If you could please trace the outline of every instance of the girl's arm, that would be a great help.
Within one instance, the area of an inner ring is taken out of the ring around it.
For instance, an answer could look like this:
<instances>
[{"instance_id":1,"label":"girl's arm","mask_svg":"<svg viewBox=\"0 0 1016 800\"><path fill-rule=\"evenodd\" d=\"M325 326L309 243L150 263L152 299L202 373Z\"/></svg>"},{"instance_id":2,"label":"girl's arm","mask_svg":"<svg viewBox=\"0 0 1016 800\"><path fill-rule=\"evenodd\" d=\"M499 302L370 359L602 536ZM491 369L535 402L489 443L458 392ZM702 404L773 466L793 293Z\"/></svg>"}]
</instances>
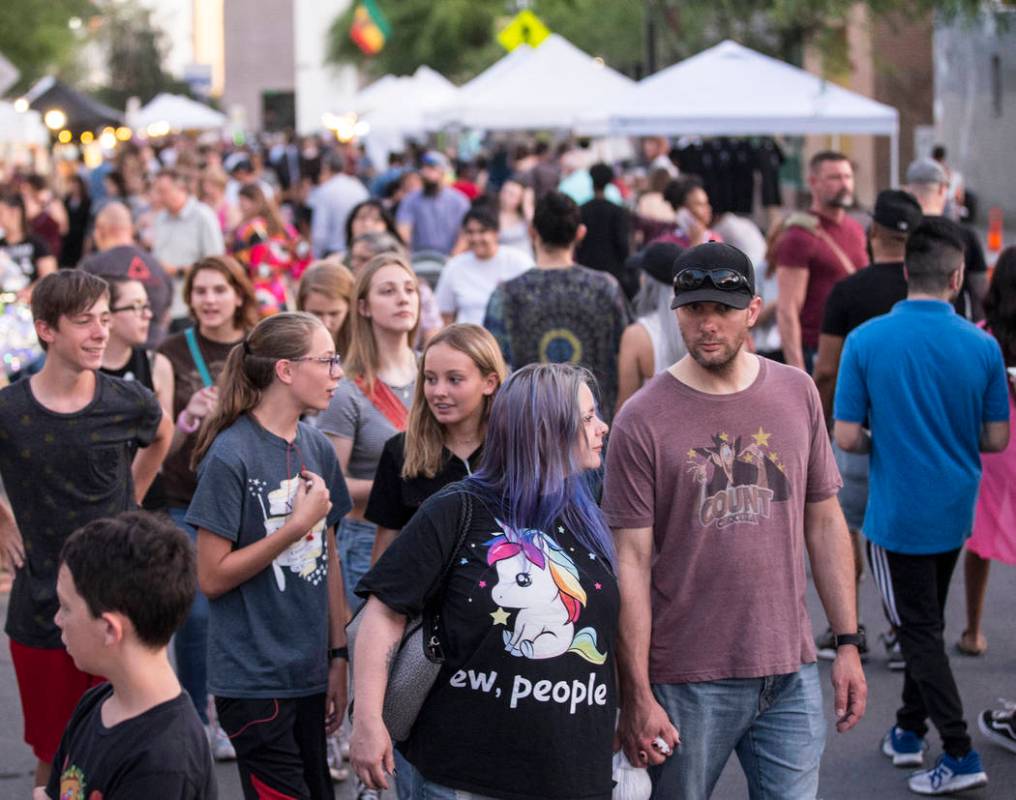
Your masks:
<instances>
[{"instance_id":1,"label":"girl's arm","mask_svg":"<svg viewBox=\"0 0 1016 800\"><path fill-rule=\"evenodd\" d=\"M364 508L369 498L373 482L372 480L353 478L348 475L348 467L353 447L353 440L332 434L326 434L334 449L347 485L347 489L354 507Z\"/></svg>"},{"instance_id":2,"label":"girl's arm","mask_svg":"<svg viewBox=\"0 0 1016 800\"><path fill-rule=\"evenodd\" d=\"M210 599L218 597L250 579L268 567L284 550L307 534L314 525L328 514L331 508L329 491L321 477L306 470L301 473L303 481L299 484L293 502L293 510L285 524L276 532L246 546L234 549L232 542L203 528L198 529L197 554L198 581L201 589Z\"/></svg>"},{"instance_id":3,"label":"girl's arm","mask_svg":"<svg viewBox=\"0 0 1016 800\"><path fill-rule=\"evenodd\" d=\"M373 566L385 551L397 537L400 531L397 529L391 529L379 526L378 525L371 554L371 565Z\"/></svg>"},{"instance_id":4,"label":"girl's arm","mask_svg":"<svg viewBox=\"0 0 1016 800\"><path fill-rule=\"evenodd\" d=\"M347 643L345 629L349 616L345 593L337 553L337 541L335 528L330 528L326 534L328 543L328 563L327 582L329 606L329 647L335 648L345 647ZM347 677L348 659L336 658L330 660L327 694L326 721L326 734L334 733L340 727L347 701Z\"/></svg>"},{"instance_id":5,"label":"girl's arm","mask_svg":"<svg viewBox=\"0 0 1016 800\"><path fill-rule=\"evenodd\" d=\"M172 417L174 389L174 376L171 363L165 355L156 352L153 362L153 380L155 393L165 414L175 423Z\"/></svg>"},{"instance_id":6,"label":"girl's arm","mask_svg":"<svg viewBox=\"0 0 1016 800\"><path fill-rule=\"evenodd\" d=\"M350 741L350 760L357 774L370 789L389 789L389 782L386 776L394 772L392 743L382 718L382 710L390 666L398 647L405 628L406 617L395 612L373 595L367 601L357 639L354 668L355 675L353 728Z\"/></svg>"}]
</instances>

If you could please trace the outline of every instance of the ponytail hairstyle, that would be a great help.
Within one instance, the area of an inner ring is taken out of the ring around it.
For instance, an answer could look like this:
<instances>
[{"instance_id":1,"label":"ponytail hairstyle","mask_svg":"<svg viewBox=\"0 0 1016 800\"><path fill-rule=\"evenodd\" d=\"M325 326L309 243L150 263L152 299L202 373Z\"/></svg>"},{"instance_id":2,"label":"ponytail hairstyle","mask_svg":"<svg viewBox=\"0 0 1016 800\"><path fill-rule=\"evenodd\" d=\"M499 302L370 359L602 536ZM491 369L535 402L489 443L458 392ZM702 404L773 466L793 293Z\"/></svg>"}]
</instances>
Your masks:
<instances>
[{"instance_id":1,"label":"ponytail hairstyle","mask_svg":"<svg viewBox=\"0 0 1016 800\"><path fill-rule=\"evenodd\" d=\"M444 427L435 417L424 394L425 379L424 375L427 353L434 345L443 344L468 356L476 366L483 378L496 373L498 380L498 389L507 376L507 368L496 340L487 330L475 324L453 324L440 331L427 345L420 360L413 403L410 410L405 439L405 455L401 473L403 479L420 477L433 478L441 468L445 434ZM484 397L481 421L481 435L485 432L496 391L491 395Z\"/></svg>"},{"instance_id":2,"label":"ponytail hairstyle","mask_svg":"<svg viewBox=\"0 0 1016 800\"><path fill-rule=\"evenodd\" d=\"M298 287L296 301L298 310L304 311L309 293L316 292L333 301L341 299L347 303L348 309L346 317L335 336L336 353L348 356L351 326L351 320L354 314L354 288L355 280L349 269L340 262L326 259L311 264L301 277Z\"/></svg>"},{"instance_id":3,"label":"ponytail hairstyle","mask_svg":"<svg viewBox=\"0 0 1016 800\"><path fill-rule=\"evenodd\" d=\"M353 298L350 306L351 328L350 345L343 369L351 379L360 378L364 383L368 393L373 391L380 360L372 320L362 314L360 309L361 303L366 303L373 278L380 269L393 264L399 266L416 281L416 275L408 260L398 253L386 252L373 257L364 267L358 276L353 291ZM419 325L419 294L417 294L417 322L407 334L407 343L414 343Z\"/></svg>"},{"instance_id":4,"label":"ponytail hairstyle","mask_svg":"<svg viewBox=\"0 0 1016 800\"><path fill-rule=\"evenodd\" d=\"M281 312L260 321L242 342L233 347L218 380L219 401L214 411L205 418L198 433L191 461L191 468L195 470L219 433L233 424L244 414L254 409L260 401L263 393L275 380L275 365L281 360L294 360L307 355L310 350L310 340L317 327L324 327L322 322L312 315L304 312Z\"/></svg>"},{"instance_id":5,"label":"ponytail hairstyle","mask_svg":"<svg viewBox=\"0 0 1016 800\"><path fill-rule=\"evenodd\" d=\"M575 454L584 432L579 396L580 387L584 384L597 396L595 379L586 369L568 364L531 364L515 372L503 383L492 405L480 469L462 482L464 487L488 506L497 518L517 530L534 529L550 532L559 521L566 525L583 545L612 563L614 554L613 544L607 524L592 495L587 476L576 461Z\"/></svg>"}]
</instances>

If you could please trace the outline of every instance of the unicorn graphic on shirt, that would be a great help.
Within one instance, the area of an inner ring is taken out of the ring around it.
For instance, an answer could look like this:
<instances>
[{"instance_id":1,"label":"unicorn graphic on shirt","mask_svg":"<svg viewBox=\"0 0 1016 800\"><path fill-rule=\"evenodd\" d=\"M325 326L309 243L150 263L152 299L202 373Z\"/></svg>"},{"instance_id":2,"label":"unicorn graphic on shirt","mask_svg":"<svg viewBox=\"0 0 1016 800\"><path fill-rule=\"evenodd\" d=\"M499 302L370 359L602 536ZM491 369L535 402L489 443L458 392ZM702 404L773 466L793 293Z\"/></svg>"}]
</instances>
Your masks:
<instances>
[{"instance_id":1,"label":"unicorn graphic on shirt","mask_svg":"<svg viewBox=\"0 0 1016 800\"><path fill-rule=\"evenodd\" d=\"M587 595L581 584L575 563L550 535L535 529L528 529L518 532L498 521L505 533L487 541L487 563L497 568L498 580L492 591L492 598L501 607L518 609L513 629L503 631L505 650L513 655L533 659L553 658L571 652L594 664L604 664L607 654L597 651L597 632L589 626L575 632L575 625L587 601Z\"/></svg>"}]
</instances>

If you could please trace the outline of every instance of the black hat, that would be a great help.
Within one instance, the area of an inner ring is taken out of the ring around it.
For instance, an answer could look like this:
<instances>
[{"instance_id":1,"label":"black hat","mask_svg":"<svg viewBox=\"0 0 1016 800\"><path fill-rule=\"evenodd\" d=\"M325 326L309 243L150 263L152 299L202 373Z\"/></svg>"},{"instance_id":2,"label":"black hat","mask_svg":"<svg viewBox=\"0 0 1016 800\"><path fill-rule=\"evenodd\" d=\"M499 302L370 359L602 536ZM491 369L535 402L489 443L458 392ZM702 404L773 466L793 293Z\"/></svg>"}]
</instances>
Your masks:
<instances>
[{"instance_id":1,"label":"black hat","mask_svg":"<svg viewBox=\"0 0 1016 800\"><path fill-rule=\"evenodd\" d=\"M675 273L674 266L677 258L686 250L678 244L669 242L656 242L649 245L627 259L625 264L626 270L633 271L643 270L660 283L668 285L672 283Z\"/></svg>"},{"instance_id":2,"label":"black hat","mask_svg":"<svg viewBox=\"0 0 1016 800\"><path fill-rule=\"evenodd\" d=\"M895 189L888 189L880 192L877 197L873 214L873 221L882 227L898 233L908 234L922 222L923 215L922 210L916 199L908 192Z\"/></svg>"},{"instance_id":3,"label":"black hat","mask_svg":"<svg viewBox=\"0 0 1016 800\"><path fill-rule=\"evenodd\" d=\"M686 250L674 264L674 286L675 296L671 306L675 308L697 302L715 302L739 309L746 308L755 295L754 268L746 255L735 247L719 242L708 242ZM731 279L721 279L716 273L723 269L737 274ZM704 273L700 280L692 271ZM688 275L682 281L682 273L687 271ZM709 277L708 273L714 273L715 280Z\"/></svg>"}]
</instances>

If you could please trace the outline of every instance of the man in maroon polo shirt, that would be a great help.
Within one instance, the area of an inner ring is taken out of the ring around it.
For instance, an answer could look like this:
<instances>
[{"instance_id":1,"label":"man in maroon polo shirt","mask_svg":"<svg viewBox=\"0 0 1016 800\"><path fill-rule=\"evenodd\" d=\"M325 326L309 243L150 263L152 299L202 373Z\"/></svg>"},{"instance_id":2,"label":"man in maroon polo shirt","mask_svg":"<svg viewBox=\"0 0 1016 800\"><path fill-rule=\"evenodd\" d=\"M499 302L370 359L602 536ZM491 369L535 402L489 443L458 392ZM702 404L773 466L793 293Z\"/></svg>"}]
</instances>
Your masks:
<instances>
[{"instance_id":1,"label":"man in maroon polo shirt","mask_svg":"<svg viewBox=\"0 0 1016 800\"><path fill-rule=\"evenodd\" d=\"M826 300L835 283L868 264L864 229L845 212L853 204L854 182L852 166L845 154L824 150L811 158L809 165L808 183L812 194L812 206L807 214L792 214L786 221L775 248L776 271L778 287L777 319L786 364L812 372Z\"/></svg>"}]
</instances>

